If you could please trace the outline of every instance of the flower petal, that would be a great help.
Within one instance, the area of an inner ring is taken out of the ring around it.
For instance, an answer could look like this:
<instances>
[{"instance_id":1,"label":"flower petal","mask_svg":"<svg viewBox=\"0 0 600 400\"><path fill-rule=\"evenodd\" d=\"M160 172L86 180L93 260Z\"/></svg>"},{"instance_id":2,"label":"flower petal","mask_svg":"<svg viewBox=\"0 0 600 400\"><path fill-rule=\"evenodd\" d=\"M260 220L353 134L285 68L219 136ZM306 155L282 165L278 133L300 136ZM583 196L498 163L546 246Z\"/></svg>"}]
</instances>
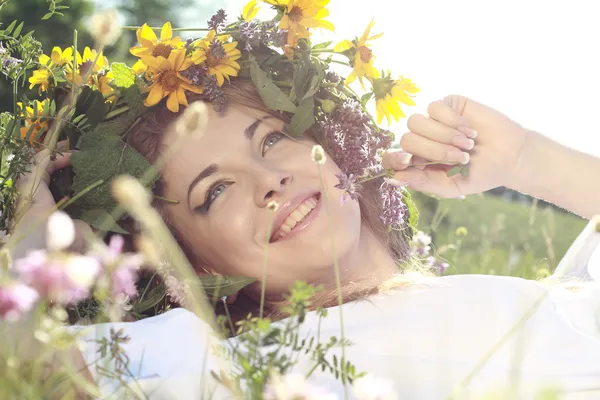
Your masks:
<instances>
[{"instance_id":1,"label":"flower petal","mask_svg":"<svg viewBox=\"0 0 600 400\"><path fill-rule=\"evenodd\" d=\"M154 84L151 89L144 103L145 106L150 107L155 105L159 103L165 95L164 91L162 86L158 84Z\"/></svg>"},{"instance_id":2,"label":"flower petal","mask_svg":"<svg viewBox=\"0 0 600 400\"><path fill-rule=\"evenodd\" d=\"M163 26L161 30L160 39L162 41L167 41L171 39L173 34L173 32L172 27L170 22L166 22Z\"/></svg>"},{"instance_id":3,"label":"flower petal","mask_svg":"<svg viewBox=\"0 0 600 400\"><path fill-rule=\"evenodd\" d=\"M186 106L188 106L188 103L186 95L184 89L181 87L179 87L176 92L179 104Z\"/></svg>"},{"instance_id":4,"label":"flower petal","mask_svg":"<svg viewBox=\"0 0 600 400\"><path fill-rule=\"evenodd\" d=\"M140 44L143 44L140 38L151 42L151 44L155 44L159 41L154 31L146 24L144 24L141 29L140 35L138 37L138 41L140 41Z\"/></svg>"},{"instance_id":5,"label":"flower petal","mask_svg":"<svg viewBox=\"0 0 600 400\"><path fill-rule=\"evenodd\" d=\"M172 91L168 96L166 105L169 110L175 113L179 112L179 103L177 95L177 91Z\"/></svg>"}]
</instances>

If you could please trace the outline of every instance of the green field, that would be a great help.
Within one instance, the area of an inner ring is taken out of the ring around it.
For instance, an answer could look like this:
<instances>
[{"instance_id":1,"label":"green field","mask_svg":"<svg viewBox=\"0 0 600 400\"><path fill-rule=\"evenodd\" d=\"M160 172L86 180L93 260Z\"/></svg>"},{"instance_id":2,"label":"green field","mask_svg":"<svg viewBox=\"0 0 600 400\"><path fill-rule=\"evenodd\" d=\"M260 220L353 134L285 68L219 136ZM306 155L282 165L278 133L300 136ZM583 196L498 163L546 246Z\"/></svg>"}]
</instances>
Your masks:
<instances>
[{"instance_id":1,"label":"green field","mask_svg":"<svg viewBox=\"0 0 600 400\"><path fill-rule=\"evenodd\" d=\"M570 213L547 206L541 206L535 200L524 203L509 201L501 197L488 194L469 196L465 199L438 199L414 192L413 197L420 211L419 229L432 235L435 250L438 256L451 263L446 274L480 273L484 274L509 275L535 279L544 277L552 272L571 244L585 226L587 221Z\"/></svg>"}]
</instances>

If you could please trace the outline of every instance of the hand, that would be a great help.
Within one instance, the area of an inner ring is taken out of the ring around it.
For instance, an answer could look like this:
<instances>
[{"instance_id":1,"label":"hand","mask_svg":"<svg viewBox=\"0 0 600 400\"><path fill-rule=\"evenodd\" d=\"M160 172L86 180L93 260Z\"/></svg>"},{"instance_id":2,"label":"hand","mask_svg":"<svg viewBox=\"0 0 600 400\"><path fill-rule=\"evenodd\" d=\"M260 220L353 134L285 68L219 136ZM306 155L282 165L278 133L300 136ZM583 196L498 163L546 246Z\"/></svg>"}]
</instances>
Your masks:
<instances>
[{"instance_id":1,"label":"hand","mask_svg":"<svg viewBox=\"0 0 600 400\"><path fill-rule=\"evenodd\" d=\"M60 142L57 146L58 153L45 149L35 154L32 160L31 171L20 177L17 183L19 194L16 209L16 227L12 237L25 236L13 249L13 257L23 256L28 250L45 248L45 227L43 223L55 207L56 203L49 188L51 176L55 171L71 165L70 160L71 153L66 151L66 142ZM82 250L85 246L85 235L91 232L91 227L81 220L74 220L76 231L76 239L70 249L74 251ZM40 228L27 231L37 224Z\"/></svg>"},{"instance_id":2,"label":"hand","mask_svg":"<svg viewBox=\"0 0 600 400\"><path fill-rule=\"evenodd\" d=\"M430 193L443 197L453 197L482 192L500 186L511 186L517 175L520 161L519 157L527 137L526 130L503 114L489 107L462 96L451 95L430 104L428 108L428 116L415 114L408 119L409 132L402 136L400 143L402 151L392 150L385 155L383 161L385 167L397 170L392 183L399 185L405 184L416 190ZM468 163L468 176L456 175L448 177L448 171L455 166ZM439 164L423 165L432 162Z\"/></svg>"}]
</instances>

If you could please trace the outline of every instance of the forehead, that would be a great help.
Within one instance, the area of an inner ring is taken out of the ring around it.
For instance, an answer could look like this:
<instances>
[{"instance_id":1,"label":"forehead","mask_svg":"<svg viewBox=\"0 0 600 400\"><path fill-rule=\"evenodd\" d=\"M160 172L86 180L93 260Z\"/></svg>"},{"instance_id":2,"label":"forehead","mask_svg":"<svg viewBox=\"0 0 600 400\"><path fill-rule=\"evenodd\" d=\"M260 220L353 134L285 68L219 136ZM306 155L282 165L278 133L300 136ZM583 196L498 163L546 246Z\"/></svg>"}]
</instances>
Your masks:
<instances>
[{"instance_id":1,"label":"forehead","mask_svg":"<svg viewBox=\"0 0 600 400\"><path fill-rule=\"evenodd\" d=\"M212 164L226 166L232 162L241 162L250 147L250 136L254 129L256 135L266 131L283 129L284 122L275 118L263 111L231 104L224 114L217 113L208 104L208 122L206 132L200 138L178 136L174 131L166 132L163 145L167 148L173 147L176 149L174 154L167 162L163 171L163 175L170 191L183 185L188 185L201 170ZM262 121L257 124L257 120Z\"/></svg>"}]
</instances>

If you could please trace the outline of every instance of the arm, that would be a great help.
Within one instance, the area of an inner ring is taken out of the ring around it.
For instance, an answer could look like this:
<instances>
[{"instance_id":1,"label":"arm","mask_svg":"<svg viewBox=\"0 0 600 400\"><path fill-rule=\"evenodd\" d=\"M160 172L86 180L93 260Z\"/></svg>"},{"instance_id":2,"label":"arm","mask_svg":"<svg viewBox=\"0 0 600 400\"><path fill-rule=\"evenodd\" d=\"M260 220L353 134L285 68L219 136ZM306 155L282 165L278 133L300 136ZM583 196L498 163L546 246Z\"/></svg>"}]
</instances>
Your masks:
<instances>
[{"instance_id":1,"label":"arm","mask_svg":"<svg viewBox=\"0 0 600 400\"><path fill-rule=\"evenodd\" d=\"M564 146L537 132L529 131L517 164L517 174L510 188L550 202L589 219L596 215L600 214L600 185L596 178L600 173L600 159Z\"/></svg>"}]
</instances>

